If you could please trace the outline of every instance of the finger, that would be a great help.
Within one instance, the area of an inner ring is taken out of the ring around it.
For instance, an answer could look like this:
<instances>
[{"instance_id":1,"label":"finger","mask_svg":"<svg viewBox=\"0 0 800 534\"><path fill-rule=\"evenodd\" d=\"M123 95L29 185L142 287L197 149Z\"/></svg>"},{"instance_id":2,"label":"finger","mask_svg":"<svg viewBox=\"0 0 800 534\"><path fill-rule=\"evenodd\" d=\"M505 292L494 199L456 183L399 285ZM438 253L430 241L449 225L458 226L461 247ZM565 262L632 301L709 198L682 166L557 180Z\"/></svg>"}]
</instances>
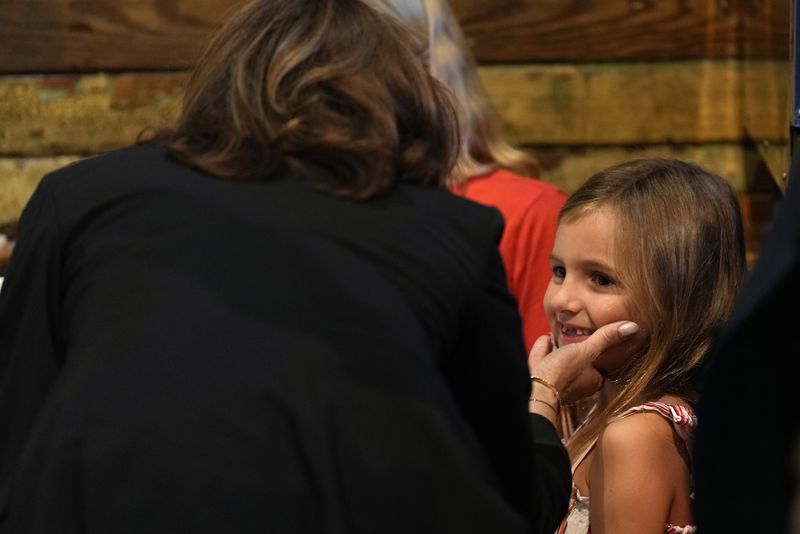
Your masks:
<instances>
[{"instance_id":1,"label":"finger","mask_svg":"<svg viewBox=\"0 0 800 534\"><path fill-rule=\"evenodd\" d=\"M605 378L593 368L587 369L566 388L561 393L563 402L569 404L587 397L597 392L602 388Z\"/></svg>"},{"instance_id":2,"label":"finger","mask_svg":"<svg viewBox=\"0 0 800 534\"><path fill-rule=\"evenodd\" d=\"M551 352L551 346L550 337L547 335L542 335L536 339L530 351L528 359L529 367L535 366L545 356Z\"/></svg>"},{"instance_id":3,"label":"finger","mask_svg":"<svg viewBox=\"0 0 800 534\"><path fill-rule=\"evenodd\" d=\"M627 339L638 331L639 327L636 323L628 321L618 321L616 322L607 324L597 330L584 342L583 347L587 352L591 359L595 359L606 350L614 346Z\"/></svg>"}]
</instances>

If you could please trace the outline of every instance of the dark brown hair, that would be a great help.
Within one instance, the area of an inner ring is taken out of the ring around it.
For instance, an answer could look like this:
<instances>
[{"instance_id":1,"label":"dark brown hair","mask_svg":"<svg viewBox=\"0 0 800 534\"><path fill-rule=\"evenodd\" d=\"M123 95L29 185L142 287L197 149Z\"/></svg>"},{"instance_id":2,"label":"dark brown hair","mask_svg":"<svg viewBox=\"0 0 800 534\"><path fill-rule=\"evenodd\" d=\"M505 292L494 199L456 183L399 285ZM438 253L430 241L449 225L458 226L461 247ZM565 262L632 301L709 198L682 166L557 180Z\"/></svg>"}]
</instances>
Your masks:
<instances>
[{"instance_id":1,"label":"dark brown hair","mask_svg":"<svg viewBox=\"0 0 800 534\"><path fill-rule=\"evenodd\" d=\"M269 179L281 174L292 163L310 162L331 170L335 181L319 186L337 195L366 199L398 182L442 186L457 157L458 135L455 113L445 90L431 77L399 25L358 0L255 0L247 4L217 32L189 81L181 114L174 129L157 134L154 141L167 147L178 160L221 178L246 180Z\"/></svg>"}]
</instances>

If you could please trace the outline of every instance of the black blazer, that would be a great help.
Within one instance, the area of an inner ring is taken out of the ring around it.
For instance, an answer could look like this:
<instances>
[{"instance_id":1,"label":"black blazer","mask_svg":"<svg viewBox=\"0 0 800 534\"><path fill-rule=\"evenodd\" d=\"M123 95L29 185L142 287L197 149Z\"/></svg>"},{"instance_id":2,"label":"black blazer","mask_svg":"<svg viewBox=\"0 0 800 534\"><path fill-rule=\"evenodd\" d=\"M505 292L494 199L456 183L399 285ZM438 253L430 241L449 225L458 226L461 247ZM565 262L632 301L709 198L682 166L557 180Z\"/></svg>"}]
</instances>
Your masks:
<instances>
[{"instance_id":1,"label":"black blazer","mask_svg":"<svg viewBox=\"0 0 800 534\"><path fill-rule=\"evenodd\" d=\"M143 145L88 159L45 177L20 219L19 237L0 297L0 526L0 533L307 532L423 533L428 532L551 532L565 512L570 487L569 462L550 424L526 412L530 387L515 302L508 293L497 247L503 224L498 212L434 189L401 185L371 201L356 202L321 193L311 185L327 179L324 170L310 168L267 182L237 182L215 179L173 162L161 149Z\"/></svg>"}]
</instances>

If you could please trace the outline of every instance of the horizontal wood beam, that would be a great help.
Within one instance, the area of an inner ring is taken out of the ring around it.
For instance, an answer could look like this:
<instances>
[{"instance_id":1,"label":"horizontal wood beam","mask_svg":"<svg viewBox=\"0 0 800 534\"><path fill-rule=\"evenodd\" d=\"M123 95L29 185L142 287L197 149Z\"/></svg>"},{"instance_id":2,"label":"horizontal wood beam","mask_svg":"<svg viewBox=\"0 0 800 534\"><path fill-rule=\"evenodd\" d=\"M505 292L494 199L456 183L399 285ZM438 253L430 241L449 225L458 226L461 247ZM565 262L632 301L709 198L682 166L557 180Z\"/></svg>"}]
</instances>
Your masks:
<instances>
[{"instance_id":1,"label":"horizontal wood beam","mask_svg":"<svg viewBox=\"0 0 800 534\"><path fill-rule=\"evenodd\" d=\"M573 192L590 176L606 168L632 159L645 158L660 158L677 159L693 162L725 178L739 192L770 192L774 187L775 177L788 167L788 152L786 144L770 144L768 152L760 150L758 146L750 144L721 143L698 145L668 145L664 144L650 145L594 147L590 146L568 147L538 146L528 147L529 151L538 159L542 168L542 179L557 186L568 193Z\"/></svg>"},{"instance_id":2,"label":"horizontal wood beam","mask_svg":"<svg viewBox=\"0 0 800 534\"><path fill-rule=\"evenodd\" d=\"M158 0L89 0L78 2L67 0L0 0L0 72L12 73L117 71L126 70L183 70L194 63L211 33L242 0L177 0L166 2Z\"/></svg>"},{"instance_id":3,"label":"horizontal wood beam","mask_svg":"<svg viewBox=\"0 0 800 534\"><path fill-rule=\"evenodd\" d=\"M144 129L164 127L176 116L186 78L184 74L155 74L88 75L65 75L22 77L0 77L0 154L26 156L72 154L93 154L133 143Z\"/></svg>"},{"instance_id":4,"label":"horizontal wood beam","mask_svg":"<svg viewBox=\"0 0 800 534\"><path fill-rule=\"evenodd\" d=\"M479 63L582 62L620 60L663 60L743 57L788 59L790 0L493 0L452 0L452 5L462 23L473 52ZM193 65L210 34L244 0L81 0L0 0L0 72L9 73L181 70Z\"/></svg>"},{"instance_id":5,"label":"horizontal wood beam","mask_svg":"<svg viewBox=\"0 0 800 534\"><path fill-rule=\"evenodd\" d=\"M786 139L789 121L787 103L790 69L788 61L692 61L653 63L611 63L566 65L498 66L481 68L482 80L512 139L521 144L624 144L669 142L686 143L703 143L739 140L747 136L762 140L780 141Z\"/></svg>"},{"instance_id":6,"label":"horizontal wood beam","mask_svg":"<svg viewBox=\"0 0 800 534\"><path fill-rule=\"evenodd\" d=\"M483 0L456 0L451 2L470 42L475 56L481 63L538 61L667 60L698 58L725 58L740 57L745 51L743 45L746 41L748 57L788 57L790 0L737 1L699 0L611 0L593 1L571 0L496 0L490 3Z\"/></svg>"},{"instance_id":7,"label":"horizontal wood beam","mask_svg":"<svg viewBox=\"0 0 800 534\"><path fill-rule=\"evenodd\" d=\"M653 64L615 64L500 66L481 68L481 77L513 143L528 145L597 145L737 142L747 137L774 142L785 142L788 130L787 101L789 63L780 61L729 61L672 62ZM147 73L110 75L0 76L0 155L45 156L64 154L91 154L132 143L143 129L165 127L177 112L185 80L185 74Z\"/></svg>"}]
</instances>

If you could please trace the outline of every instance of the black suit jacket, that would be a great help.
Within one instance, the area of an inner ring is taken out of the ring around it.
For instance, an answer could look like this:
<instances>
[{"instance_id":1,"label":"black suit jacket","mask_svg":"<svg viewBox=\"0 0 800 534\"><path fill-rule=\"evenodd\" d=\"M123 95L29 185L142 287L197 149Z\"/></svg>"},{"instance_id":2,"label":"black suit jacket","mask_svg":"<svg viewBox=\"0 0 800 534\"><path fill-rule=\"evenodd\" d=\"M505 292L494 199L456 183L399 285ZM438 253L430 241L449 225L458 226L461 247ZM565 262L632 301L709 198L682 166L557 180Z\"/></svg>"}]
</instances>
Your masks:
<instances>
[{"instance_id":1,"label":"black suit jacket","mask_svg":"<svg viewBox=\"0 0 800 534\"><path fill-rule=\"evenodd\" d=\"M498 212L433 189L400 185L367 203L341 199L319 192L313 184L328 179L324 171L310 167L268 182L237 182L215 179L173 162L164 151L144 144L86 160L45 177L21 218L19 238L0 297L0 516L1 533L112 532L329 532L551 532L564 514L570 487L568 459L549 422L526 413L530 387L515 302L508 294L497 246L503 224Z\"/></svg>"}]
</instances>

